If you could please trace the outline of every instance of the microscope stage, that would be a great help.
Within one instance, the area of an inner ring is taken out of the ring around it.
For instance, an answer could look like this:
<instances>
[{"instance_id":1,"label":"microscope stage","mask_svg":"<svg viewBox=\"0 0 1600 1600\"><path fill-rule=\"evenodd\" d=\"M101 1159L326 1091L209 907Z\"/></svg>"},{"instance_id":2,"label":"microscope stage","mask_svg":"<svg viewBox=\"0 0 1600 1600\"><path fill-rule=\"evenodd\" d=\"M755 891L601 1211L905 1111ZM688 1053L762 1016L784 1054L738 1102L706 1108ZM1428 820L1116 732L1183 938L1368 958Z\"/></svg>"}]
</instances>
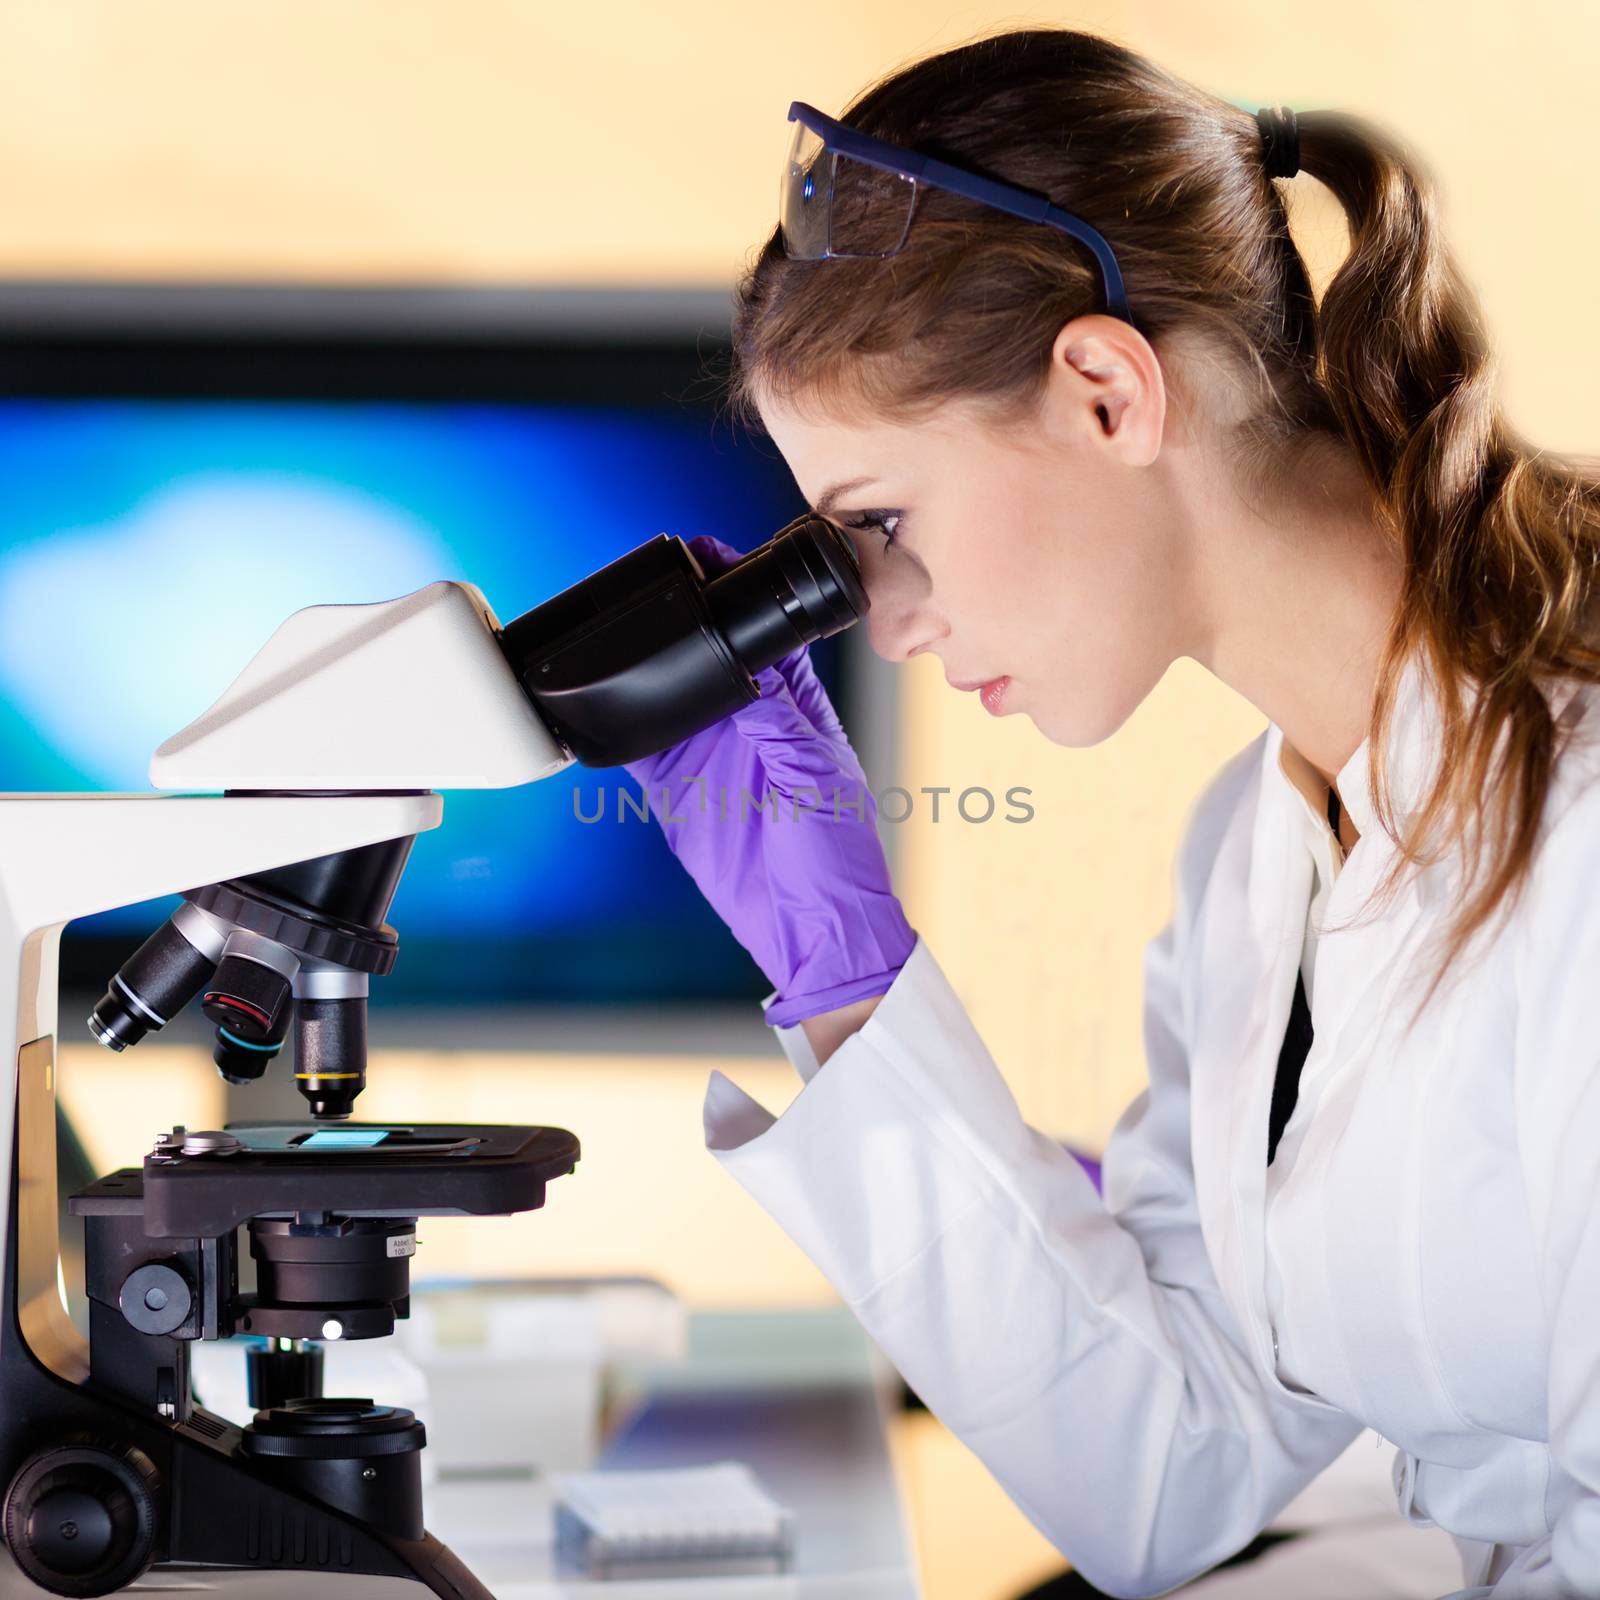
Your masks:
<instances>
[{"instance_id":1,"label":"microscope stage","mask_svg":"<svg viewBox=\"0 0 1600 1600\"><path fill-rule=\"evenodd\" d=\"M581 1152L576 1137L562 1128L490 1125L232 1124L223 1133L180 1136L170 1151L148 1156L142 1168L121 1168L70 1198L74 1215L142 1212L147 1237L215 1238L256 1217L326 1212L353 1217L503 1215L540 1208L548 1180L572 1172Z\"/></svg>"}]
</instances>

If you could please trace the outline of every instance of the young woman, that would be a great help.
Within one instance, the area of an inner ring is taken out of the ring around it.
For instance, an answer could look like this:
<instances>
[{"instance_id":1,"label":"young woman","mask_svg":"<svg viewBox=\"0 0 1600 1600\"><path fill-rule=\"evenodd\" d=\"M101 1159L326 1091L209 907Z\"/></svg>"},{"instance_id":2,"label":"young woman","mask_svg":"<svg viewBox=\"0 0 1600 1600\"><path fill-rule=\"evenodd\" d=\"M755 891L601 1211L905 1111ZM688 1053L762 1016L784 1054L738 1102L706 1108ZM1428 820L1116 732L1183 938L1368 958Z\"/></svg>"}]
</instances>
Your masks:
<instances>
[{"instance_id":1,"label":"young woman","mask_svg":"<svg viewBox=\"0 0 1600 1600\"><path fill-rule=\"evenodd\" d=\"M1394 1442L1399 1508L1454 1535L1473 1596L1600 1596L1600 750L1594 617L1600 478L1521 441L1500 414L1476 309L1441 242L1424 178L1384 134L1338 114L1240 111L1110 42L1070 31L1027 31L989 39L910 66L861 96L838 124L800 105L782 221L743 284L736 325L737 394L771 434L816 510L855 532L869 598L872 646L894 662L931 650L953 684L1070 747L1108 738L1181 655L1193 657L1261 708L1270 726L1215 777L1194 807L1177 862L1174 916L1146 957L1148 1086L1121 1118L1104 1157L1104 1199L1072 1155L1027 1126L950 984L893 897L859 763L801 653L762 675L760 702L632 771L650 790L670 843L775 986L766 1014L806 1086L777 1120L718 1075L706 1101L708 1145L814 1259L908 1381L1090 1581L1113 1595L1156 1595L1235 1553L1367 1426ZM1281 186L1302 172L1344 203L1352 246L1318 305L1288 229ZM778 817L704 802L718 791L810 798Z\"/></svg>"}]
</instances>

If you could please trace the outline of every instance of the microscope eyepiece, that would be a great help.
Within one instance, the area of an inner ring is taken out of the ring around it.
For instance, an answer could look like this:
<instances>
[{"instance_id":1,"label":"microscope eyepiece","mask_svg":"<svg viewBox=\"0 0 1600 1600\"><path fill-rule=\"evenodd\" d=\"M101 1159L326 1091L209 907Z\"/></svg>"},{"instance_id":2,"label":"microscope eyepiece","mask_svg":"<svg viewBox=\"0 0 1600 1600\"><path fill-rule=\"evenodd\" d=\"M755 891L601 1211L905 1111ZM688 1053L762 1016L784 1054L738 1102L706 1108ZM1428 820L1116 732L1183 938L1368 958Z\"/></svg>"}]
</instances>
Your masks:
<instances>
[{"instance_id":1,"label":"microscope eyepiece","mask_svg":"<svg viewBox=\"0 0 1600 1600\"><path fill-rule=\"evenodd\" d=\"M788 526L765 545L711 580L704 591L707 604L734 653L753 674L803 644L829 637L851 625L869 609L854 550L843 531L820 517L806 515Z\"/></svg>"},{"instance_id":2,"label":"microscope eyepiece","mask_svg":"<svg viewBox=\"0 0 1600 1600\"><path fill-rule=\"evenodd\" d=\"M821 517L807 513L739 562L710 579L684 541L661 534L507 625L500 634L502 650L543 721L578 761L594 767L617 766L677 744L760 697L754 675L800 647L840 632L865 614L869 606L853 545L843 531Z\"/></svg>"}]
</instances>

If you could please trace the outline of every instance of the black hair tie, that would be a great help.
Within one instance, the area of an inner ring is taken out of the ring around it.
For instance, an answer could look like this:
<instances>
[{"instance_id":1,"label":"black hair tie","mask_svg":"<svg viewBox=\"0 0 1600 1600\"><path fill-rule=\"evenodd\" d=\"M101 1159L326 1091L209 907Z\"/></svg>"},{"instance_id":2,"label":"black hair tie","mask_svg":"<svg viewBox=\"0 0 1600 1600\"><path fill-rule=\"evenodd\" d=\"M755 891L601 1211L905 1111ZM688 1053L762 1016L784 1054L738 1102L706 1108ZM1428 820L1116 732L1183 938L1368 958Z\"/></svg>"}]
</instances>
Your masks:
<instances>
[{"instance_id":1,"label":"black hair tie","mask_svg":"<svg viewBox=\"0 0 1600 1600\"><path fill-rule=\"evenodd\" d=\"M1261 133L1264 165L1268 178L1292 178L1300 171L1297 121L1294 111L1286 106L1261 108L1255 115Z\"/></svg>"}]
</instances>

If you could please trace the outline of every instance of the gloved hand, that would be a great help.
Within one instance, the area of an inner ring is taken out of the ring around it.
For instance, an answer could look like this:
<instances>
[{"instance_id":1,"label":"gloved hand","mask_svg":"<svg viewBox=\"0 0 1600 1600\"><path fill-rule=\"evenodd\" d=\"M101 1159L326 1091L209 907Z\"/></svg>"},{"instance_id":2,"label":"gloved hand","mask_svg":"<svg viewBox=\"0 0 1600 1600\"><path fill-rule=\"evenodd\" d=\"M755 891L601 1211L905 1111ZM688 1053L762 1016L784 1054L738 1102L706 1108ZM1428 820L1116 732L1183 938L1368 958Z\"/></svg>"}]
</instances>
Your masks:
<instances>
[{"instance_id":1,"label":"gloved hand","mask_svg":"<svg viewBox=\"0 0 1600 1600\"><path fill-rule=\"evenodd\" d=\"M770 1026L782 1026L887 991L909 955L916 938L891 887L887 864L875 827L876 806L863 771L803 646L756 675L762 698L664 752L624 765L641 786L673 852L778 993L763 1015ZM717 538L699 537L687 542L708 572L720 572L742 557Z\"/></svg>"}]
</instances>

